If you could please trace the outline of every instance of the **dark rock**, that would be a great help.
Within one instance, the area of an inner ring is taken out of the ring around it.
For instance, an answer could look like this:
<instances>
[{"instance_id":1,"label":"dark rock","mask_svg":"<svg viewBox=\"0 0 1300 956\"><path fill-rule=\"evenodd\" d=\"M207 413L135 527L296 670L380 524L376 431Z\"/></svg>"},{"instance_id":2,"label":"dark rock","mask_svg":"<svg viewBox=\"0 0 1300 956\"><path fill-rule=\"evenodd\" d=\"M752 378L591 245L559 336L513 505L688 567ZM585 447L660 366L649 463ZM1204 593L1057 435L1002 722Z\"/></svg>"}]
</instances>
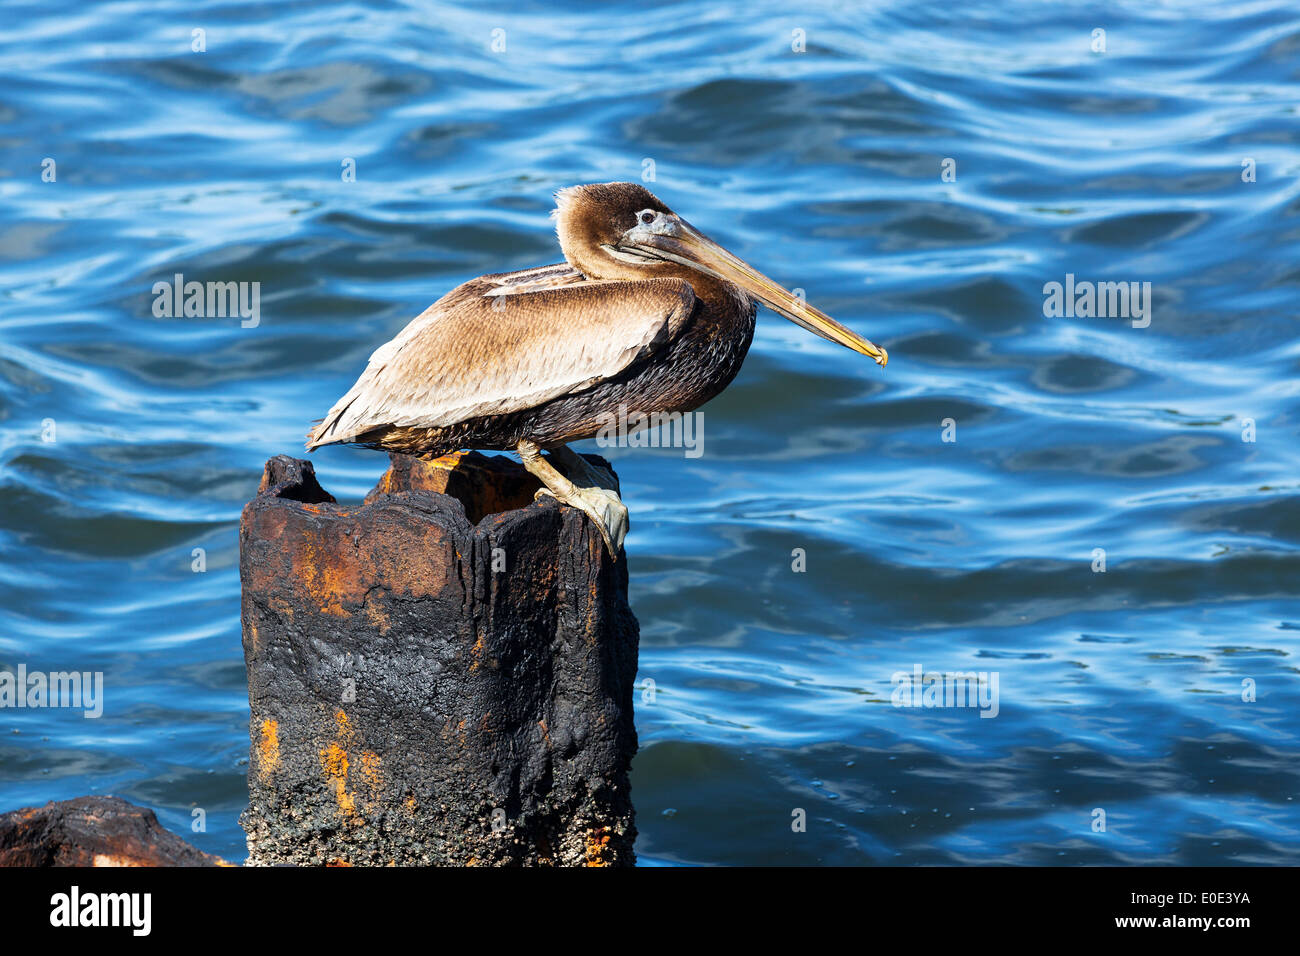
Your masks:
<instances>
[{"instance_id":1,"label":"dark rock","mask_svg":"<svg viewBox=\"0 0 1300 956\"><path fill-rule=\"evenodd\" d=\"M73 866L208 866L229 865L219 858L202 852L160 825L153 811L111 796L85 796L70 800L48 803L42 807L21 809L0 815L0 866L58 867Z\"/></svg>"},{"instance_id":2,"label":"dark rock","mask_svg":"<svg viewBox=\"0 0 1300 956\"><path fill-rule=\"evenodd\" d=\"M627 603L626 561L612 562L597 531L583 514L547 498L532 502L537 481L507 458L470 454L426 462L395 456L393 466L361 506L339 506L316 483L310 464L281 457L268 462L260 493L244 509L240 529L243 633L251 712L250 806L243 816L252 864L631 865L635 832L627 775L636 746L632 709L639 629Z\"/></svg>"}]
</instances>

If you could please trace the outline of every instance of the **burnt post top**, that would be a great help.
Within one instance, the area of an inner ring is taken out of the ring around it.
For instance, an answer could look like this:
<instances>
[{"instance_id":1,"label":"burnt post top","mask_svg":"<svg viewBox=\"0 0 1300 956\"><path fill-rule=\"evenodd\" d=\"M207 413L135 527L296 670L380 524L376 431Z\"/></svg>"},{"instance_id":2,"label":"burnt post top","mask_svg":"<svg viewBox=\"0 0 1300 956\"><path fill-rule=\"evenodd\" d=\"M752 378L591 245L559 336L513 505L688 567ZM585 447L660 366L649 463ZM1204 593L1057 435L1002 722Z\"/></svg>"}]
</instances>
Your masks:
<instances>
[{"instance_id":1,"label":"burnt post top","mask_svg":"<svg viewBox=\"0 0 1300 956\"><path fill-rule=\"evenodd\" d=\"M509 458L469 453L428 461L399 456L360 505L341 505L319 485L310 463L278 455L267 463L258 495L244 508L240 529L243 637L250 694L250 807L243 817L252 863L631 864L635 831L627 775L637 742L631 714L639 629L627 603L626 561L614 562L587 516L548 497L533 501L539 482Z\"/></svg>"},{"instance_id":2,"label":"burnt post top","mask_svg":"<svg viewBox=\"0 0 1300 956\"><path fill-rule=\"evenodd\" d=\"M494 517L493 527L511 519L511 512L529 509L542 483L513 460L501 455L487 456L477 452L462 452L429 460L398 454L390 454L390 466L363 501L363 507L380 502L388 496L411 492L429 493L448 497L460 504L460 513L470 525L481 525L486 516ZM313 505L337 505L336 499L320 486L311 462L279 454L266 462L257 495L246 507L245 511L267 498ZM586 455L587 460L613 471L608 461L597 455ZM455 510L448 501L435 503L452 521ZM557 504L547 498L537 502L539 508Z\"/></svg>"}]
</instances>

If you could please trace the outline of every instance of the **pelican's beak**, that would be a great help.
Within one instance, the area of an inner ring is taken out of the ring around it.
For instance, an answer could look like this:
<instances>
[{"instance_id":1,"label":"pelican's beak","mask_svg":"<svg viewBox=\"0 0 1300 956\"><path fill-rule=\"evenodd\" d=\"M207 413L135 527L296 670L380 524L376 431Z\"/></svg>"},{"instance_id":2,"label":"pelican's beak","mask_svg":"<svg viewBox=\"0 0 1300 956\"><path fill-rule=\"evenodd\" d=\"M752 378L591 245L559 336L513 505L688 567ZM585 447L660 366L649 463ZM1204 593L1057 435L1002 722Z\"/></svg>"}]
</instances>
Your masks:
<instances>
[{"instance_id":1,"label":"pelican's beak","mask_svg":"<svg viewBox=\"0 0 1300 956\"><path fill-rule=\"evenodd\" d=\"M651 227L638 227L627 233L619 247L622 251L678 262L744 288L772 309L810 332L872 358L882 367L888 362L888 352L850 330L764 275L705 236L684 220L665 217Z\"/></svg>"}]
</instances>

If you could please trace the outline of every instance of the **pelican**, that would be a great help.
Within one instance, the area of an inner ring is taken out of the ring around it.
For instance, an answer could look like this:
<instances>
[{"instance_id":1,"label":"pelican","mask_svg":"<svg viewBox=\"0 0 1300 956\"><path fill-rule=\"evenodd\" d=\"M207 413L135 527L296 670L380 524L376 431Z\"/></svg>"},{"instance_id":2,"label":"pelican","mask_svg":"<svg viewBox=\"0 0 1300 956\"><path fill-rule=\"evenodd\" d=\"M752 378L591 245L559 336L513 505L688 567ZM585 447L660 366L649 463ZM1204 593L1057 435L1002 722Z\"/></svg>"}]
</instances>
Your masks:
<instances>
[{"instance_id":1,"label":"pelican","mask_svg":"<svg viewBox=\"0 0 1300 956\"><path fill-rule=\"evenodd\" d=\"M557 192L554 218L564 263L470 279L441 298L373 353L359 379L308 434L307 449L343 442L432 459L462 449L514 450L548 495L589 515L616 561L629 525L614 477L566 447L569 443L594 437L620 407L643 414L692 412L722 391L736 376L753 339L757 300L808 331L886 364L888 354L753 268L708 238L639 184L614 182L570 187Z\"/></svg>"}]
</instances>

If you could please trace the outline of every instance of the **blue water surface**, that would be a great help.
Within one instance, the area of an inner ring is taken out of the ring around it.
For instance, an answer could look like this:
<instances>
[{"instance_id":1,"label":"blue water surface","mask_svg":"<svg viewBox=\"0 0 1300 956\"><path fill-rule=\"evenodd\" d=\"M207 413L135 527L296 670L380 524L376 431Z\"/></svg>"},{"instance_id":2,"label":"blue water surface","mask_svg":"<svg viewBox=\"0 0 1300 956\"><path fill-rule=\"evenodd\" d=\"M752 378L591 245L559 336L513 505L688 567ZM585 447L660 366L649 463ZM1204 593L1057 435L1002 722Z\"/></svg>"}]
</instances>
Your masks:
<instances>
[{"instance_id":1,"label":"blue water surface","mask_svg":"<svg viewBox=\"0 0 1300 956\"><path fill-rule=\"evenodd\" d=\"M239 628L237 519L270 455L299 452L304 432L356 378L370 352L448 288L479 274L557 261L550 193L580 181L637 180L733 251L891 352L887 370L765 312L740 378L704 410L704 450L610 448L631 513L631 600L642 626L634 787L642 862L665 864L1300 864L1300 603L1297 296L1300 291L1300 10L1291 2L716 2L559 3L61 2L0 5L0 667L104 672L104 716L59 709L0 711L0 810L101 791L146 804L205 850L242 860L248 713ZM173 277L260 283L260 319L155 317L153 285ZM978 672L998 681L998 710L894 706L895 672ZM1150 283L1149 318L1054 313L1043 286L1072 280ZM314 456L322 483L342 500L360 499L387 465L376 452L331 448Z\"/></svg>"}]
</instances>

